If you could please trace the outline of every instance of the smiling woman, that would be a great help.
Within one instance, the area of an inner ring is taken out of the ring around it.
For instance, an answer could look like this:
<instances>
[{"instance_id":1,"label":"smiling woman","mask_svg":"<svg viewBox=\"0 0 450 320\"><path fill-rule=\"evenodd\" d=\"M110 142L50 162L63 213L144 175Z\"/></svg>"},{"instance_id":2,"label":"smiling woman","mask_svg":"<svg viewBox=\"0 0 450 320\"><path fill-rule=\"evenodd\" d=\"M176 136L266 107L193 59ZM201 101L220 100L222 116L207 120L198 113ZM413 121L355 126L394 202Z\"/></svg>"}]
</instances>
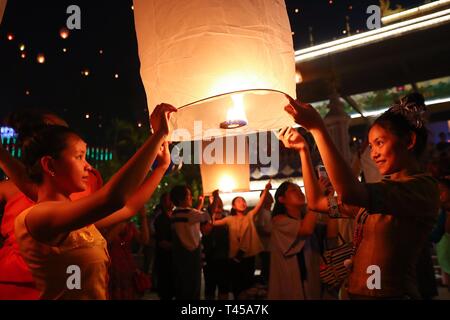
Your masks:
<instances>
[{"instance_id":1,"label":"smiling woman","mask_svg":"<svg viewBox=\"0 0 450 320\"><path fill-rule=\"evenodd\" d=\"M427 136L423 115L425 108L422 97L415 93L402 99L376 120L369 133L369 142L371 146L371 155L384 179L377 183L361 183L353 174L350 168L343 159L333 143L320 116L312 106L291 100L290 105L286 106L286 110L297 122L311 132L316 142L330 179L341 201L340 212L356 216L356 227L354 239L354 251L349 278L348 291L352 299L397 299L420 298L416 283L416 263L423 247L427 242L438 213L439 203L437 181L420 170L419 159L425 148ZM327 201L312 201L307 204L314 210L331 213L331 208ZM378 276L378 280L372 285L373 276ZM372 270L377 270L372 276Z\"/></svg>"}]
</instances>

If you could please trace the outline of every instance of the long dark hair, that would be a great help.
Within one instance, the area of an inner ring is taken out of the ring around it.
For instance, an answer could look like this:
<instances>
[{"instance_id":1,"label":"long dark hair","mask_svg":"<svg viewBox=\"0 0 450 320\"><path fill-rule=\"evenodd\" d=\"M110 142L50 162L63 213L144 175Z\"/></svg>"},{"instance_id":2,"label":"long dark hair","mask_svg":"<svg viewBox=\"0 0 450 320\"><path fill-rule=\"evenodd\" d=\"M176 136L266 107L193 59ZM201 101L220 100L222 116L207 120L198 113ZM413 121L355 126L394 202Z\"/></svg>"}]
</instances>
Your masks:
<instances>
[{"instance_id":1,"label":"long dark hair","mask_svg":"<svg viewBox=\"0 0 450 320\"><path fill-rule=\"evenodd\" d=\"M31 134L23 140L23 163L25 164L28 176L35 183L40 185L43 181L43 173L40 161L41 158L45 156L50 156L55 159L58 159L61 153L67 146L67 138L72 135L81 139L79 135L73 130L64 126L47 125Z\"/></svg>"},{"instance_id":2,"label":"long dark hair","mask_svg":"<svg viewBox=\"0 0 450 320\"><path fill-rule=\"evenodd\" d=\"M424 115L426 110L424 99L422 95L418 93L412 93L400 99L400 101L392 106L385 112L381 116L376 119L372 126L378 125L394 134L400 138L408 136L412 133L416 133L416 142L413 151L414 155L419 159L425 151L428 137L428 132Z\"/></svg>"},{"instance_id":3,"label":"long dark hair","mask_svg":"<svg viewBox=\"0 0 450 320\"><path fill-rule=\"evenodd\" d=\"M275 201L274 207L272 211L272 217L274 217L278 215L285 214L287 213L287 210L284 204L279 201L279 197L284 196L287 190L290 185L294 185L294 183L290 181L285 181L278 187L275 193L274 199Z\"/></svg>"}]
</instances>

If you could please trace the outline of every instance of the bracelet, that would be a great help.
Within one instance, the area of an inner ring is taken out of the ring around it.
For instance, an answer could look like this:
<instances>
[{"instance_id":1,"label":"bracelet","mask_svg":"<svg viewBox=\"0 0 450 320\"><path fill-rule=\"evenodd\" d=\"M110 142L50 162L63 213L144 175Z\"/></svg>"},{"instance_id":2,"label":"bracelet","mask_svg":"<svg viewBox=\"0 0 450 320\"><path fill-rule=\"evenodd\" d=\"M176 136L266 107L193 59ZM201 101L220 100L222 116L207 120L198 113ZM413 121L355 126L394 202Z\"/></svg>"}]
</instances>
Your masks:
<instances>
[{"instance_id":1,"label":"bracelet","mask_svg":"<svg viewBox=\"0 0 450 320\"><path fill-rule=\"evenodd\" d=\"M338 218L341 216L339 211L339 207L335 197L332 195L331 195L327 197L328 204L328 208L329 216L332 218Z\"/></svg>"}]
</instances>

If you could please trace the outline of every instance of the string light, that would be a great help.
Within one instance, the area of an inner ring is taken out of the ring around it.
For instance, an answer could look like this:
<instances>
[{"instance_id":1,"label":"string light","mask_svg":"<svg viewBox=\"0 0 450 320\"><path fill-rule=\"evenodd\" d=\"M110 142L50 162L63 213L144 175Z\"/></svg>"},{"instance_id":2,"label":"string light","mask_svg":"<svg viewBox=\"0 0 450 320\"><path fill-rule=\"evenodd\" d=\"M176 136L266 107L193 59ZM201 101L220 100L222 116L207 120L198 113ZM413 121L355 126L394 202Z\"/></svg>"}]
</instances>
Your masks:
<instances>
[{"instance_id":1,"label":"string light","mask_svg":"<svg viewBox=\"0 0 450 320\"><path fill-rule=\"evenodd\" d=\"M89 76L90 72L89 69L85 68L87 69L82 70L81 74L86 77Z\"/></svg>"},{"instance_id":2,"label":"string light","mask_svg":"<svg viewBox=\"0 0 450 320\"><path fill-rule=\"evenodd\" d=\"M142 127L142 123L139 122L138 125L139 129L140 128Z\"/></svg>"},{"instance_id":3,"label":"string light","mask_svg":"<svg viewBox=\"0 0 450 320\"><path fill-rule=\"evenodd\" d=\"M295 10L295 13L299 13L299 9L297 7Z\"/></svg>"},{"instance_id":4,"label":"string light","mask_svg":"<svg viewBox=\"0 0 450 320\"><path fill-rule=\"evenodd\" d=\"M24 59L26 58L26 53L24 52L21 53L21 58Z\"/></svg>"},{"instance_id":5,"label":"string light","mask_svg":"<svg viewBox=\"0 0 450 320\"><path fill-rule=\"evenodd\" d=\"M26 90L25 93L27 96L30 95L30 91L28 90Z\"/></svg>"},{"instance_id":6,"label":"string light","mask_svg":"<svg viewBox=\"0 0 450 320\"><path fill-rule=\"evenodd\" d=\"M118 79L119 77L120 76L116 73L114 76L115 79Z\"/></svg>"},{"instance_id":7,"label":"string light","mask_svg":"<svg viewBox=\"0 0 450 320\"><path fill-rule=\"evenodd\" d=\"M103 50L101 48L99 51L100 56L101 55L103 54Z\"/></svg>"},{"instance_id":8,"label":"string light","mask_svg":"<svg viewBox=\"0 0 450 320\"><path fill-rule=\"evenodd\" d=\"M85 114L85 118L88 119L90 118L90 114L86 113L88 114Z\"/></svg>"},{"instance_id":9,"label":"string light","mask_svg":"<svg viewBox=\"0 0 450 320\"><path fill-rule=\"evenodd\" d=\"M19 49L20 51L24 51L25 49L25 45L24 44L20 44Z\"/></svg>"},{"instance_id":10,"label":"string light","mask_svg":"<svg viewBox=\"0 0 450 320\"><path fill-rule=\"evenodd\" d=\"M65 53L68 51L66 50L68 49L64 48L61 50Z\"/></svg>"},{"instance_id":11,"label":"string light","mask_svg":"<svg viewBox=\"0 0 450 320\"><path fill-rule=\"evenodd\" d=\"M7 35L7 39L10 41L12 41L14 39L14 35L12 33L8 33Z\"/></svg>"},{"instance_id":12,"label":"string light","mask_svg":"<svg viewBox=\"0 0 450 320\"><path fill-rule=\"evenodd\" d=\"M41 53L37 55L37 61L40 65L41 64L45 63L45 58L44 54Z\"/></svg>"}]
</instances>

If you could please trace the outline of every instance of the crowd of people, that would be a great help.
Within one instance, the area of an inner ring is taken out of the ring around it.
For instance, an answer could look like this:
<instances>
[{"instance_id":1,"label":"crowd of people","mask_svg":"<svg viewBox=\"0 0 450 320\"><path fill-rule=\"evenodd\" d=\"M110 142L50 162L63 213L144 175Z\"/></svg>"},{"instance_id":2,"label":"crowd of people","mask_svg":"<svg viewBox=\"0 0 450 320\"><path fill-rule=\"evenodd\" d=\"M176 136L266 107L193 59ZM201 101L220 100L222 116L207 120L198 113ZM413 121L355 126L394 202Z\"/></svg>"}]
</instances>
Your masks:
<instances>
[{"instance_id":1,"label":"crowd of people","mask_svg":"<svg viewBox=\"0 0 450 320\"><path fill-rule=\"evenodd\" d=\"M217 190L213 193L206 205L203 196L194 209L192 192L188 184L175 186L161 197L149 220L143 207L152 195L170 164L169 140L169 117L178 110L167 104L158 105L150 118L154 132L122 168L104 185L98 172L86 162L86 143L61 119L49 112L31 116L16 114L7 121L17 130L24 155L20 162L0 146L0 166L10 179L0 183L0 202L3 208L1 231L4 243L0 250L0 299L137 299L147 289L145 273L151 271L153 287L161 300L199 300L201 295L203 271L205 299L246 299L265 298L273 300L384 299L427 299L437 295L431 250L435 250L443 273L443 284L447 286L450 263L450 193L449 162L444 160L450 150L444 133L431 160L423 161L424 152L430 155L423 97L413 93L396 102L372 124L368 133L366 153L380 178L369 179L368 174L347 164L334 144L321 117L312 106L290 98L285 110L304 129L282 128L277 135L285 148L295 150L301 162L304 190L290 180L281 183L272 196L270 182L265 186L255 207L249 208L244 196L232 199L231 212L227 212ZM345 272L332 287L322 279L326 252L346 245L351 245L351 254L342 262ZM313 138L320 154L326 174L319 175L312 162L310 148L305 135ZM132 253L133 243L141 245L146 253L143 271L134 260ZM79 285L68 286L68 269L71 265L79 268ZM374 265L378 273L373 285L368 285ZM130 219L139 214L141 228L137 229ZM256 265L261 271L255 278ZM157 166L149 172L156 159ZM262 296L256 288L262 288Z\"/></svg>"}]
</instances>

